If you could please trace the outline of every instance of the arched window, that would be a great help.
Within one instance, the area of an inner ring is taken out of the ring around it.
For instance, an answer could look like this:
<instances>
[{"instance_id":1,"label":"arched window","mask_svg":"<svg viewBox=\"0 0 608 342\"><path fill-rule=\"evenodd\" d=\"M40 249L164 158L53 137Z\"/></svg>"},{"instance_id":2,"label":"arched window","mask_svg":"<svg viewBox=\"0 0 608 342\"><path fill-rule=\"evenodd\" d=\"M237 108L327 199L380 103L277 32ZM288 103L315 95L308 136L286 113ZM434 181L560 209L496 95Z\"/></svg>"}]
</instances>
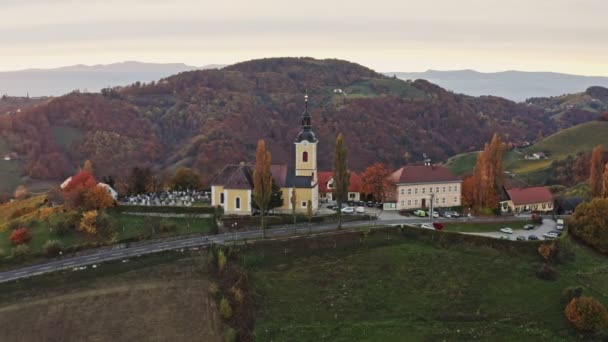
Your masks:
<instances>
[{"instance_id":1,"label":"arched window","mask_svg":"<svg viewBox=\"0 0 608 342\"><path fill-rule=\"evenodd\" d=\"M220 196L220 204L224 204L224 193L221 193Z\"/></svg>"},{"instance_id":2,"label":"arched window","mask_svg":"<svg viewBox=\"0 0 608 342\"><path fill-rule=\"evenodd\" d=\"M236 197L235 202L235 207L236 209L240 209L241 207L241 203L239 202L241 202L239 197Z\"/></svg>"},{"instance_id":3,"label":"arched window","mask_svg":"<svg viewBox=\"0 0 608 342\"><path fill-rule=\"evenodd\" d=\"M302 153L302 161L304 162L308 162L308 151L307 153L306 151Z\"/></svg>"}]
</instances>

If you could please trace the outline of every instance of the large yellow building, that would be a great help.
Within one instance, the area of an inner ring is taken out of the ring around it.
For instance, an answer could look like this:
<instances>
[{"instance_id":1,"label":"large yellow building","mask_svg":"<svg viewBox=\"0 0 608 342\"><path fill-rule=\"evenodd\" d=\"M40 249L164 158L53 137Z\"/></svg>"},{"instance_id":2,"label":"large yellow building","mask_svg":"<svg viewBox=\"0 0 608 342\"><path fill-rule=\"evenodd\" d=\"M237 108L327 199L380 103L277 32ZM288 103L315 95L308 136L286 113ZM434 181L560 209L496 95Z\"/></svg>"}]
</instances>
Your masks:
<instances>
[{"instance_id":1,"label":"large yellow building","mask_svg":"<svg viewBox=\"0 0 608 342\"><path fill-rule=\"evenodd\" d=\"M306 106L302 116L301 124L302 128L295 141L295 167L289 167L284 164L271 166L271 171L276 185L282 190L283 205L273 210L282 213L292 213L292 203L291 199L295 190L296 206L296 212L306 213L308 201L311 201L313 211L317 211L319 198L318 187L317 156L317 147L318 141L312 129L312 118L308 110L308 100L306 96ZM226 215L251 215L254 211L252 203L253 183L253 167L249 164L242 163L237 165L227 165L216 174L211 183L212 201L212 206L222 206Z\"/></svg>"}]
</instances>

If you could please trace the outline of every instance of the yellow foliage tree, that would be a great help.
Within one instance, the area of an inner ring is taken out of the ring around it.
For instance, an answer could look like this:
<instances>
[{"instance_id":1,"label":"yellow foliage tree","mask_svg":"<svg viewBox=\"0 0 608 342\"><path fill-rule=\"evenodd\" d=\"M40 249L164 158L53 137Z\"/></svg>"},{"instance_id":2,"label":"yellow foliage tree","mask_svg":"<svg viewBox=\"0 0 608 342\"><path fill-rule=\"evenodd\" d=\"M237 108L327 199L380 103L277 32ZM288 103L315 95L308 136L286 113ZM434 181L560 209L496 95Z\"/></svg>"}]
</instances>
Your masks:
<instances>
[{"instance_id":1,"label":"yellow foliage tree","mask_svg":"<svg viewBox=\"0 0 608 342\"><path fill-rule=\"evenodd\" d=\"M555 251L555 247L554 243L550 243L552 244L541 244L538 248L538 253L542 256L544 260L549 260Z\"/></svg>"},{"instance_id":2,"label":"yellow foliage tree","mask_svg":"<svg viewBox=\"0 0 608 342\"><path fill-rule=\"evenodd\" d=\"M103 186L93 186L85 191L84 196L84 201L83 208L91 210L100 210L108 208L113 206L114 202L113 198Z\"/></svg>"},{"instance_id":3,"label":"yellow foliage tree","mask_svg":"<svg viewBox=\"0 0 608 342\"><path fill-rule=\"evenodd\" d=\"M87 211L83 213L81 219L79 223L78 229L88 234L95 235L97 234L96 221L97 223L98 211L96 210L90 210L92 211Z\"/></svg>"}]
</instances>

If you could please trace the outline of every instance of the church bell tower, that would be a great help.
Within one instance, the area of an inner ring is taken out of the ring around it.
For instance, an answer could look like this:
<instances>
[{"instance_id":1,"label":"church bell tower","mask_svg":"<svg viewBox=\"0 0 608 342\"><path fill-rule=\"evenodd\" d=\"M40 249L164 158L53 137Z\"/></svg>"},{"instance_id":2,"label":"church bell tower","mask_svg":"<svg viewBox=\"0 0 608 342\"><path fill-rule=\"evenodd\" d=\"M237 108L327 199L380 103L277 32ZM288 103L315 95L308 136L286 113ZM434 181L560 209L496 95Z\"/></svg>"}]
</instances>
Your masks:
<instances>
[{"instance_id":1,"label":"church bell tower","mask_svg":"<svg viewBox=\"0 0 608 342\"><path fill-rule=\"evenodd\" d=\"M306 93L305 98L305 109L302 114L301 123L302 128L295 141L295 172L296 176L312 176L312 184L317 184L317 145L318 141L312 129L312 117L308 111L308 96Z\"/></svg>"}]
</instances>

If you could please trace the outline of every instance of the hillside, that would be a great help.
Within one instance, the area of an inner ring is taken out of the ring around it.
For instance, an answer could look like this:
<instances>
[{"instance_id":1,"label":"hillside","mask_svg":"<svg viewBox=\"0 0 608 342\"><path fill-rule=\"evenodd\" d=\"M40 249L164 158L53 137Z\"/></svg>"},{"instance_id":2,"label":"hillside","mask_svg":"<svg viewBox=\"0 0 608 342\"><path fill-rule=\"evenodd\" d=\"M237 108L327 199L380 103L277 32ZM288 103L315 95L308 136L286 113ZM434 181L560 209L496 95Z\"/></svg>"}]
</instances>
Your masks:
<instances>
[{"instance_id":1,"label":"hillside","mask_svg":"<svg viewBox=\"0 0 608 342\"><path fill-rule=\"evenodd\" d=\"M562 95L554 97L542 98L530 98L525 102L529 105L544 110L563 127L568 127L599 118L604 113L608 112L608 88L595 86L587 89L583 92Z\"/></svg>"},{"instance_id":2,"label":"hillside","mask_svg":"<svg viewBox=\"0 0 608 342\"><path fill-rule=\"evenodd\" d=\"M592 121L562 130L539 141L529 148L525 149L526 153L544 152L552 159L557 159L562 158L568 155L574 155L580 152L590 152L596 145L604 145L605 148L608 148L608 122L604 121Z\"/></svg>"},{"instance_id":3,"label":"hillside","mask_svg":"<svg viewBox=\"0 0 608 342\"><path fill-rule=\"evenodd\" d=\"M406 80L424 79L453 91L473 96L493 95L520 102L532 97L553 97L571 93L575 93L592 86L599 86L608 87L608 77L594 77L546 72L533 72L511 71L484 73L471 70L439 71L435 70L428 70L424 72L391 72L386 74L391 76L395 75L400 78Z\"/></svg>"},{"instance_id":4,"label":"hillside","mask_svg":"<svg viewBox=\"0 0 608 342\"><path fill-rule=\"evenodd\" d=\"M544 110L495 97L473 97L455 94L426 81L407 82L384 76L360 65L338 60L319 60L308 58L271 58L240 63L218 70L201 70L185 72L148 85L135 84L127 87L107 89L101 94L71 93L9 117L0 117L0 133L11 150L25 157L24 168L25 175L35 178L58 180L68 175L87 158L92 160L98 177L109 175L121 178L135 165L152 166L158 171L171 170L178 164L196 167L206 180L227 162L252 161L257 140L261 138L268 140L275 162L290 163L293 157L293 140L299 130L300 113L303 109L303 93L308 90L315 132L319 138L319 167L326 170L331 167L333 143L337 134L342 131L350 148L350 169L359 170L376 161L384 162L393 167L419 160L424 152L435 160L443 160L452 155L481 148L495 132L501 133L514 143L536 140L539 133L547 135L556 131L558 124Z\"/></svg>"}]
</instances>

